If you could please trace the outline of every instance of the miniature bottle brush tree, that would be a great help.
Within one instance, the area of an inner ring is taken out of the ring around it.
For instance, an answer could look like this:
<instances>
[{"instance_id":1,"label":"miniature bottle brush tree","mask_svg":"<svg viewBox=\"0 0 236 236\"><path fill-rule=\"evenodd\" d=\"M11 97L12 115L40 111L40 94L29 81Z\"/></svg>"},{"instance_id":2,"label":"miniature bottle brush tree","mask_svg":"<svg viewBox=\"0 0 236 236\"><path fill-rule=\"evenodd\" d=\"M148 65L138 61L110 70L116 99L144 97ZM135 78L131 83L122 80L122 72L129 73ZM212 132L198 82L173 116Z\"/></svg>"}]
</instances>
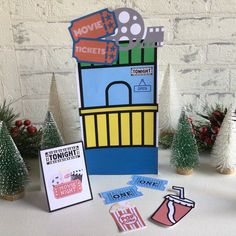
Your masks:
<instances>
[{"instance_id":1,"label":"miniature bottle brush tree","mask_svg":"<svg viewBox=\"0 0 236 236\"><path fill-rule=\"evenodd\" d=\"M159 111L159 126L160 132L159 143L162 148L168 148L170 147L173 140L173 137L176 131L178 123L178 120L181 113L181 106L179 94L178 94L176 81L173 74L173 71L169 65L165 74L162 86L160 93L159 104L160 102Z\"/></svg>"},{"instance_id":2,"label":"miniature bottle brush tree","mask_svg":"<svg viewBox=\"0 0 236 236\"><path fill-rule=\"evenodd\" d=\"M53 116L52 112L48 111L42 128L42 134L41 149L46 149L55 147L63 145L64 143L62 136L58 128Z\"/></svg>"},{"instance_id":3,"label":"miniature bottle brush tree","mask_svg":"<svg viewBox=\"0 0 236 236\"><path fill-rule=\"evenodd\" d=\"M13 140L8 132L7 128L1 120L0 125L0 198L13 201L18 199L24 196L25 185L27 181L28 172L20 153L17 148Z\"/></svg>"},{"instance_id":4,"label":"miniature bottle brush tree","mask_svg":"<svg viewBox=\"0 0 236 236\"><path fill-rule=\"evenodd\" d=\"M236 119L236 115L235 111L232 110L232 106L231 105L227 112L220 129L219 133L216 138L216 140L211 153L211 156L215 164L215 166L218 172L222 174L233 174L234 172L234 165L233 158L234 160L236 155L234 147L236 139L235 126Z\"/></svg>"},{"instance_id":5,"label":"miniature bottle brush tree","mask_svg":"<svg viewBox=\"0 0 236 236\"><path fill-rule=\"evenodd\" d=\"M171 164L175 166L176 167L176 171L178 174L187 175L191 174L193 172L193 168L197 166L199 163L199 156L198 149L195 137L193 133L193 128L185 112L186 111L182 111L179 121L177 131L174 136L171 149Z\"/></svg>"}]
</instances>

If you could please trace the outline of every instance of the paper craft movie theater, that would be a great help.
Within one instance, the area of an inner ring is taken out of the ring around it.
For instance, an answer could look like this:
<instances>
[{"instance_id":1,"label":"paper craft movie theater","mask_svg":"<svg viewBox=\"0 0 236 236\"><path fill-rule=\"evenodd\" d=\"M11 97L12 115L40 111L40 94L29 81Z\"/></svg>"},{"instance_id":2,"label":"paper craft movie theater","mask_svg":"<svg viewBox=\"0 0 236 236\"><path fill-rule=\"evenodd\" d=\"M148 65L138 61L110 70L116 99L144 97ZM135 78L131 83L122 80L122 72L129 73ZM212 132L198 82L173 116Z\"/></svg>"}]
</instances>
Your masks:
<instances>
[{"instance_id":1,"label":"paper craft movie theater","mask_svg":"<svg viewBox=\"0 0 236 236\"><path fill-rule=\"evenodd\" d=\"M157 96L157 47L161 42L157 42L161 38L163 42L163 27L153 27L154 33L157 37L156 44L152 45L144 41L127 50L123 50L130 44L126 41L118 41L117 59L111 64L103 63L78 63L78 87L80 102L79 112L81 117L82 131L89 174L121 174L144 173L157 173L157 113L158 109ZM113 45L114 41L108 39L107 44L107 53L106 58L113 58L114 54ZM116 13L116 19L120 18ZM120 24L118 19L118 26Z\"/></svg>"}]
</instances>

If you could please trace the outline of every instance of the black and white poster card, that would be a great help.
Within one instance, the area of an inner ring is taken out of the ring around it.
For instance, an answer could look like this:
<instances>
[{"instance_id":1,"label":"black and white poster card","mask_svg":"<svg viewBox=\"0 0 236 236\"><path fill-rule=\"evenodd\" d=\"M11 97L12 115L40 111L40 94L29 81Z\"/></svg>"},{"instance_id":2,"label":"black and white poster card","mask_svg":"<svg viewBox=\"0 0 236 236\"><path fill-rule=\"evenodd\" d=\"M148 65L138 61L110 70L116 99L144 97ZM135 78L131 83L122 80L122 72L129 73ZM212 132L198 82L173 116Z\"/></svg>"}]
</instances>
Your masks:
<instances>
[{"instance_id":1,"label":"black and white poster card","mask_svg":"<svg viewBox=\"0 0 236 236\"><path fill-rule=\"evenodd\" d=\"M86 164L84 154L83 143L81 142L65 145L54 148L42 150L40 152L40 159L42 170L45 188L50 212L57 210L93 199L92 195L89 179L87 172Z\"/></svg>"}]
</instances>

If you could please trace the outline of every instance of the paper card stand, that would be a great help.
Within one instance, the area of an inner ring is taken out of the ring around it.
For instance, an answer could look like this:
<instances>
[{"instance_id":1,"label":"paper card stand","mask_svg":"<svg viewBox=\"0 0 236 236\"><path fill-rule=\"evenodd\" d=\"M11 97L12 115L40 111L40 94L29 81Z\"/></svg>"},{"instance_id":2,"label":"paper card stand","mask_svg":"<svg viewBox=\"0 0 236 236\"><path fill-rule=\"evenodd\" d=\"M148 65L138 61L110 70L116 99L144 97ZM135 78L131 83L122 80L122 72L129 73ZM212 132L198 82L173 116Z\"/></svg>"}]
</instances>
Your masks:
<instances>
[{"instance_id":1,"label":"paper card stand","mask_svg":"<svg viewBox=\"0 0 236 236\"><path fill-rule=\"evenodd\" d=\"M157 143L157 112L158 108L157 101L157 48L138 45L137 47L127 51L119 51L117 62L110 65L100 65L84 63L78 64L78 93L80 100L80 111L82 131L89 174L157 174L157 158L158 154Z\"/></svg>"},{"instance_id":2,"label":"paper card stand","mask_svg":"<svg viewBox=\"0 0 236 236\"><path fill-rule=\"evenodd\" d=\"M73 205L87 201L93 199L92 194L85 160L82 142L77 142L79 143L70 144L48 149L42 150L40 152L40 161L41 167L47 198L49 210L50 212L54 211Z\"/></svg>"}]
</instances>

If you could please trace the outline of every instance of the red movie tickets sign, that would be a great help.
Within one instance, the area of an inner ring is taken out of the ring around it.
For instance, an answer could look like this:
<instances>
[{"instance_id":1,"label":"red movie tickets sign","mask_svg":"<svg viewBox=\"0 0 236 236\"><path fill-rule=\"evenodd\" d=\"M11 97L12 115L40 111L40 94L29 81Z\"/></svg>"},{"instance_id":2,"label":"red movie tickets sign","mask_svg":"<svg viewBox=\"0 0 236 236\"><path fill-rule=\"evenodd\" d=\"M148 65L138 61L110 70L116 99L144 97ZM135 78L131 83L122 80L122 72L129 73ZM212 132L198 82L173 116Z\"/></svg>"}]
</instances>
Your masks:
<instances>
[{"instance_id":1,"label":"red movie tickets sign","mask_svg":"<svg viewBox=\"0 0 236 236\"><path fill-rule=\"evenodd\" d=\"M71 27L69 27L70 32L74 41L78 41L81 38L91 38L98 39L96 38L106 37L114 33L117 26L114 13L109 11L108 9L104 9L102 10L94 13L84 17L77 19L73 21Z\"/></svg>"},{"instance_id":2,"label":"red movie tickets sign","mask_svg":"<svg viewBox=\"0 0 236 236\"><path fill-rule=\"evenodd\" d=\"M107 41L88 39L80 39L76 44L75 42L73 56L80 62L90 62L106 64L111 64L116 60L118 52L118 46L116 46L115 42L111 41Z\"/></svg>"}]
</instances>

